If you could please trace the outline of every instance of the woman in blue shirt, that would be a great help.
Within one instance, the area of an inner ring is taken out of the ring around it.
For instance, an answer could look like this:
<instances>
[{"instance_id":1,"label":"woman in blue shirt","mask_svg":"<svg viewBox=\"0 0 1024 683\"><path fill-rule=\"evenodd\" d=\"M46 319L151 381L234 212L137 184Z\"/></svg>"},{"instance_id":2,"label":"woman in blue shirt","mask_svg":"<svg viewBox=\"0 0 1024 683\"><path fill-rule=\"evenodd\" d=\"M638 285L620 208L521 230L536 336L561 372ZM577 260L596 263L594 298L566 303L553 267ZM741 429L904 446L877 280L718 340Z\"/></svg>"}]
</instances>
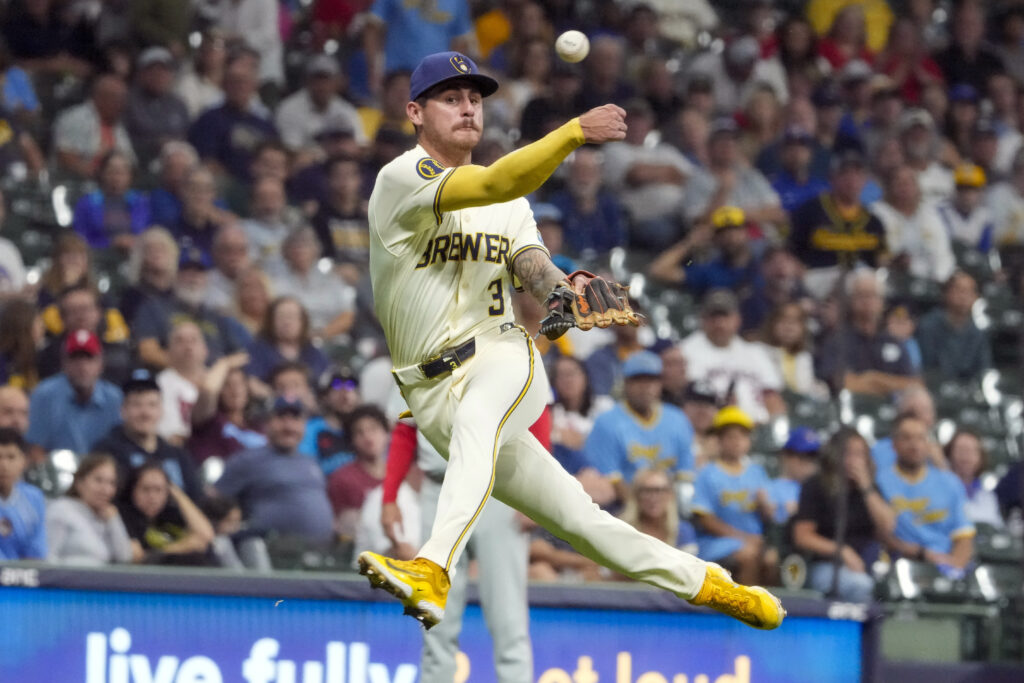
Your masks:
<instances>
[{"instance_id":1,"label":"woman in blue shirt","mask_svg":"<svg viewBox=\"0 0 1024 683\"><path fill-rule=\"evenodd\" d=\"M106 248L111 246L128 251L134 242L134 236L142 232L151 223L148 196L131 188L133 171L131 159L119 151L110 151L100 159L97 172L99 189L83 196L75 206L72 225L74 230L86 240L91 248Z\"/></svg>"}]
</instances>

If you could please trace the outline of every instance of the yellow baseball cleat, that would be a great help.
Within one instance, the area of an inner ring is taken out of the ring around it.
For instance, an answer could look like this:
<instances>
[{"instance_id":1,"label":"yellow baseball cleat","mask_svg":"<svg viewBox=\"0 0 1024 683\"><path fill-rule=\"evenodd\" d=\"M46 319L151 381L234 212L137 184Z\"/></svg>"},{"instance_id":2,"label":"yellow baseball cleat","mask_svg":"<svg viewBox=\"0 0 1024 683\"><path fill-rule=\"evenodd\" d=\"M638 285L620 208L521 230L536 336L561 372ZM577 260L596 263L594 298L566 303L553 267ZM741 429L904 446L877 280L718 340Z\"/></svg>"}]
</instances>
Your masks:
<instances>
[{"instance_id":1,"label":"yellow baseball cleat","mask_svg":"<svg viewBox=\"0 0 1024 683\"><path fill-rule=\"evenodd\" d=\"M708 563L706 574L702 587L696 596L688 601L694 605L703 605L739 620L757 629L770 630L779 627L787 613L778 598L762 587L749 587L734 582L728 572L717 564Z\"/></svg>"},{"instance_id":2,"label":"yellow baseball cleat","mask_svg":"<svg viewBox=\"0 0 1024 683\"><path fill-rule=\"evenodd\" d=\"M367 576L372 587L382 589L398 598L405 607L405 613L419 620L428 630L443 619L447 595L450 585L449 577L442 567L429 560L420 557L410 561L395 560L366 550L357 557L361 575Z\"/></svg>"}]
</instances>

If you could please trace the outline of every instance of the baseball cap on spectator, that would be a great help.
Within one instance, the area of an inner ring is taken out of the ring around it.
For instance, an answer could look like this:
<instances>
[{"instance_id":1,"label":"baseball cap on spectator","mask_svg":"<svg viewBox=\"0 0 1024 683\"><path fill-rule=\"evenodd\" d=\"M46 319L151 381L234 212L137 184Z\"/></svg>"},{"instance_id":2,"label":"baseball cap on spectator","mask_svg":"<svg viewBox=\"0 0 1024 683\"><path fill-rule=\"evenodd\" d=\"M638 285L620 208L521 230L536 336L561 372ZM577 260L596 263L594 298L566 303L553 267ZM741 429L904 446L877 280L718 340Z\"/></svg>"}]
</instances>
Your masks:
<instances>
[{"instance_id":1,"label":"baseball cap on spectator","mask_svg":"<svg viewBox=\"0 0 1024 683\"><path fill-rule=\"evenodd\" d=\"M785 130L783 136L783 145L798 144L808 146L813 146L814 139L810 132L801 126L797 125L790 125Z\"/></svg>"},{"instance_id":2,"label":"baseball cap on spectator","mask_svg":"<svg viewBox=\"0 0 1024 683\"><path fill-rule=\"evenodd\" d=\"M706 382L702 381L694 381L687 384L683 398L683 402L701 402L715 404L718 402L718 397L712 386Z\"/></svg>"},{"instance_id":3,"label":"baseball cap on spectator","mask_svg":"<svg viewBox=\"0 0 1024 683\"><path fill-rule=\"evenodd\" d=\"M324 394L331 390L344 389L352 390L359 388L359 378L349 367L339 367L327 371L321 374L318 384L318 388L320 393Z\"/></svg>"},{"instance_id":4,"label":"baseball cap on spectator","mask_svg":"<svg viewBox=\"0 0 1024 683\"><path fill-rule=\"evenodd\" d=\"M496 80L481 73L473 60L459 52L449 51L431 54L423 58L412 73L410 81L410 101L413 101L435 86L457 79L469 80L479 87L482 97L491 96L499 88Z\"/></svg>"},{"instance_id":5,"label":"baseball cap on spectator","mask_svg":"<svg viewBox=\"0 0 1024 683\"><path fill-rule=\"evenodd\" d=\"M960 83L951 87L949 91L949 98L950 102L964 102L975 103L979 102L980 98L978 91L973 85L966 83Z\"/></svg>"},{"instance_id":6,"label":"baseball cap on spectator","mask_svg":"<svg viewBox=\"0 0 1024 683\"><path fill-rule=\"evenodd\" d=\"M872 100L890 97L899 97L899 92L896 82L890 77L884 74L874 74L869 81L869 88Z\"/></svg>"},{"instance_id":7,"label":"baseball cap on spectator","mask_svg":"<svg viewBox=\"0 0 1024 683\"><path fill-rule=\"evenodd\" d=\"M212 266L209 256L201 249L195 246L187 246L182 249L179 259L178 270L190 269L209 270Z\"/></svg>"},{"instance_id":8,"label":"baseball cap on spectator","mask_svg":"<svg viewBox=\"0 0 1024 683\"><path fill-rule=\"evenodd\" d=\"M306 68L306 72L307 76L335 76L340 74L340 68L337 59L328 54L318 54L308 61Z\"/></svg>"},{"instance_id":9,"label":"baseball cap on spectator","mask_svg":"<svg viewBox=\"0 0 1024 683\"><path fill-rule=\"evenodd\" d=\"M739 132L739 127L734 117L728 116L722 116L713 120L709 128L709 139L722 135L738 136Z\"/></svg>"},{"instance_id":10,"label":"baseball cap on spectator","mask_svg":"<svg viewBox=\"0 0 1024 683\"><path fill-rule=\"evenodd\" d=\"M968 163L961 163L954 170L954 180L957 187L978 188L984 187L987 181L986 174L982 168L974 164Z\"/></svg>"},{"instance_id":11,"label":"baseball cap on spectator","mask_svg":"<svg viewBox=\"0 0 1024 683\"><path fill-rule=\"evenodd\" d=\"M160 387L155 377L152 372L145 368L134 369L122 386L122 391L125 396L132 393L136 393L148 391L160 391Z\"/></svg>"},{"instance_id":12,"label":"baseball cap on spectator","mask_svg":"<svg viewBox=\"0 0 1024 683\"><path fill-rule=\"evenodd\" d=\"M761 53L761 49L760 45L755 37L749 35L745 35L729 43L725 49L725 56L726 60L733 64L740 65L753 63L758 59Z\"/></svg>"},{"instance_id":13,"label":"baseball cap on spectator","mask_svg":"<svg viewBox=\"0 0 1024 683\"><path fill-rule=\"evenodd\" d=\"M732 227L745 227L747 223L745 213L740 207L727 205L720 207L713 212L711 216L711 222L713 227L716 231Z\"/></svg>"},{"instance_id":14,"label":"baseball cap on spectator","mask_svg":"<svg viewBox=\"0 0 1024 683\"><path fill-rule=\"evenodd\" d=\"M842 96L835 82L831 81L824 81L814 90L811 97L811 101L814 106L818 108L838 107L842 105Z\"/></svg>"},{"instance_id":15,"label":"baseball cap on spectator","mask_svg":"<svg viewBox=\"0 0 1024 683\"><path fill-rule=\"evenodd\" d=\"M821 448L821 442L819 436L813 429L801 426L792 429L782 449L783 454L796 454L810 456L816 456Z\"/></svg>"},{"instance_id":16,"label":"baseball cap on spectator","mask_svg":"<svg viewBox=\"0 0 1024 683\"><path fill-rule=\"evenodd\" d=\"M725 315L737 313L739 309L739 304L735 293L727 289L715 289L708 293L703 300L701 307L701 313L704 316Z\"/></svg>"},{"instance_id":17,"label":"baseball cap on spectator","mask_svg":"<svg viewBox=\"0 0 1024 683\"><path fill-rule=\"evenodd\" d=\"M144 69L150 66L158 64L169 68L173 68L175 61L171 52L164 47L154 46L146 49L141 52L136 61L137 68Z\"/></svg>"},{"instance_id":18,"label":"baseball cap on spectator","mask_svg":"<svg viewBox=\"0 0 1024 683\"><path fill-rule=\"evenodd\" d=\"M934 120L929 112L923 109L917 108L907 110L901 115L899 123L899 129L902 134L915 127L923 127L933 131L935 128Z\"/></svg>"},{"instance_id":19,"label":"baseball cap on spectator","mask_svg":"<svg viewBox=\"0 0 1024 683\"><path fill-rule=\"evenodd\" d=\"M982 117L976 120L972 129L972 137L998 137L998 129L995 121L988 117Z\"/></svg>"},{"instance_id":20,"label":"baseball cap on spectator","mask_svg":"<svg viewBox=\"0 0 1024 683\"><path fill-rule=\"evenodd\" d=\"M853 59L846 63L841 70L839 76L841 82L845 85L850 85L856 82L861 82L870 79L874 73L872 67L866 62L860 59Z\"/></svg>"},{"instance_id":21,"label":"baseball cap on spectator","mask_svg":"<svg viewBox=\"0 0 1024 683\"><path fill-rule=\"evenodd\" d=\"M318 131L314 134L314 139L319 141L327 138L336 137L354 137L355 133L351 121L346 117L337 115L333 115L326 118Z\"/></svg>"},{"instance_id":22,"label":"baseball cap on spectator","mask_svg":"<svg viewBox=\"0 0 1024 683\"><path fill-rule=\"evenodd\" d=\"M719 410L712 423L712 430L717 431L729 426L739 426L751 432L754 427L754 423L750 416L737 406L730 405Z\"/></svg>"},{"instance_id":23,"label":"baseball cap on spectator","mask_svg":"<svg viewBox=\"0 0 1024 683\"><path fill-rule=\"evenodd\" d=\"M70 333L65 340L64 349L66 355L70 357L81 355L85 355L93 357L98 356L102 350L101 342L96 334L86 329L79 329Z\"/></svg>"},{"instance_id":24,"label":"baseball cap on spectator","mask_svg":"<svg viewBox=\"0 0 1024 683\"><path fill-rule=\"evenodd\" d=\"M538 225L544 222L562 223L563 218L561 210L553 204L547 203L537 203L532 208L535 221Z\"/></svg>"},{"instance_id":25,"label":"baseball cap on spectator","mask_svg":"<svg viewBox=\"0 0 1024 683\"><path fill-rule=\"evenodd\" d=\"M830 168L833 173L853 167L864 169L867 164L865 156L859 147L854 145L850 145L834 150L830 160Z\"/></svg>"},{"instance_id":26,"label":"baseball cap on spectator","mask_svg":"<svg viewBox=\"0 0 1024 683\"><path fill-rule=\"evenodd\" d=\"M303 416L306 414L306 409L301 399L297 397L278 396L274 401L272 405L272 414L276 415L289 414Z\"/></svg>"},{"instance_id":27,"label":"baseball cap on spectator","mask_svg":"<svg viewBox=\"0 0 1024 683\"><path fill-rule=\"evenodd\" d=\"M663 368L661 360L659 356L649 351L638 351L629 356L623 364L622 371L625 378L631 378L644 376L653 377L660 377Z\"/></svg>"}]
</instances>

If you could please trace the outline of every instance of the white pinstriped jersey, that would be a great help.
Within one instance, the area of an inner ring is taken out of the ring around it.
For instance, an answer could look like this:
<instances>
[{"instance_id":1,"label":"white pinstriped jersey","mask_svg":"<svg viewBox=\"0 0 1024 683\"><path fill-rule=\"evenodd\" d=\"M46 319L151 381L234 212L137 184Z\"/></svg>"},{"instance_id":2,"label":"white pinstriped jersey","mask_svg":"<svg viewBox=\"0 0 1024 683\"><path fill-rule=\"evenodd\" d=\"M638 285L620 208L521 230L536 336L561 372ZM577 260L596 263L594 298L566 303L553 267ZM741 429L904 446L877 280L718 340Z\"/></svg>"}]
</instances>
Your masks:
<instances>
[{"instance_id":1,"label":"white pinstriped jersey","mask_svg":"<svg viewBox=\"0 0 1024 683\"><path fill-rule=\"evenodd\" d=\"M510 291L513 282L509 266L517 255L528 248L543 248L529 204L525 199L443 213L438 209L438 196L454 169L445 168L418 145L386 165L379 173L369 202L370 250L370 269L376 313L383 327L395 368L419 363L498 324L514 320Z\"/></svg>"}]
</instances>

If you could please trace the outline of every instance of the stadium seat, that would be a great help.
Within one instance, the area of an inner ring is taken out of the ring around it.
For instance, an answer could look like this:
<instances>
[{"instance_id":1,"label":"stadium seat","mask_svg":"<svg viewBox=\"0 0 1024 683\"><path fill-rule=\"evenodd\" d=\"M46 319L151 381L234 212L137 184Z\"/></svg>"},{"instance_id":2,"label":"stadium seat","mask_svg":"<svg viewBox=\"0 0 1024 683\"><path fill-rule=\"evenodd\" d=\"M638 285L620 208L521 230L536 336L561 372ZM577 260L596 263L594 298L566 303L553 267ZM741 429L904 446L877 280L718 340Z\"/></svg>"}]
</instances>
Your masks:
<instances>
[{"instance_id":1,"label":"stadium seat","mask_svg":"<svg viewBox=\"0 0 1024 683\"><path fill-rule=\"evenodd\" d=\"M929 602L946 602L957 603L967 601L970 597L972 590L972 575L968 574L958 579L947 578L934 564L923 562L915 562L901 557L893 563L884 581L883 591L890 600L921 600Z\"/></svg>"},{"instance_id":2,"label":"stadium seat","mask_svg":"<svg viewBox=\"0 0 1024 683\"><path fill-rule=\"evenodd\" d=\"M1024 560L1024 543L1020 538L1016 537L1004 528L999 528L983 523L975 524L976 534L974 543L976 556L979 562L1015 566L1019 571Z\"/></svg>"},{"instance_id":3,"label":"stadium seat","mask_svg":"<svg viewBox=\"0 0 1024 683\"><path fill-rule=\"evenodd\" d=\"M838 416L835 406L831 401L809 397L786 390L782 395L783 399L786 404L790 423L794 425L805 426L820 432L829 432L838 424Z\"/></svg>"}]
</instances>

